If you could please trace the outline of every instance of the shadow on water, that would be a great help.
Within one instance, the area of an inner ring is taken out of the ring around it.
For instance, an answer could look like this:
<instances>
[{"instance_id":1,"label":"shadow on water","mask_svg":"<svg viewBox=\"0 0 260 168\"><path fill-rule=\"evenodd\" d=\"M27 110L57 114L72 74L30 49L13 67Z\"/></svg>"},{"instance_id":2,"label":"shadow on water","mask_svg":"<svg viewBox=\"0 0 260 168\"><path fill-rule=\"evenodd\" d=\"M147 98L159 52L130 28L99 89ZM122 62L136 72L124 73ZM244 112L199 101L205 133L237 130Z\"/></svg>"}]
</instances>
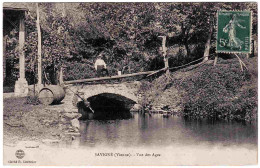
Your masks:
<instances>
[{"instance_id":1,"label":"shadow on water","mask_svg":"<svg viewBox=\"0 0 260 168\"><path fill-rule=\"evenodd\" d=\"M99 94L101 95L94 96L89 98L88 100L90 103L90 107L94 110L94 114L88 107L86 107L83 101L79 102L77 106L78 106L79 111L82 115L83 116L79 119L82 120L93 120L91 119L98 120L108 120L125 119L129 119L133 116L130 112L130 108L131 108L133 104L134 103L130 101L126 101L126 99L121 99L121 97L112 95L110 94Z\"/></svg>"},{"instance_id":2,"label":"shadow on water","mask_svg":"<svg viewBox=\"0 0 260 168\"><path fill-rule=\"evenodd\" d=\"M92 146L103 145L112 147L117 146L153 146L184 145L195 144L200 145L204 144L229 146L230 145L246 145L254 148L257 147L257 124L247 124L242 122L202 119L197 120L171 115L165 117L161 114L133 113L130 112L131 102L117 95L101 94L89 98L90 106L94 111L94 115L90 109L85 106L84 102L79 102L78 105L79 111L82 115L80 125L80 145L85 146Z\"/></svg>"},{"instance_id":3,"label":"shadow on water","mask_svg":"<svg viewBox=\"0 0 260 168\"><path fill-rule=\"evenodd\" d=\"M250 144L257 144L257 123L255 122L233 121L217 120L205 119L201 119L195 120L193 119L183 118L183 126L189 130L191 135L196 137L201 140L213 143L216 142L220 142L226 144L224 145L237 144L241 144L245 143Z\"/></svg>"},{"instance_id":4,"label":"shadow on water","mask_svg":"<svg viewBox=\"0 0 260 168\"><path fill-rule=\"evenodd\" d=\"M85 146L92 146L103 145L112 147L121 146L126 146L130 147L135 146L150 146L187 145L191 144L192 145L197 144L198 146L204 144L217 145L217 144L226 146L233 145L248 145L254 148L257 146L257 124L249 124L245 125L237 122L215 121L203 120L189 120L179 117L171 115L167 118L165 118L160 114L151 114L153 115L134 113L130 113L131 117L127 119L121 113L117 119L93 120L82 120L80 123L80 130L81 134L80 141L80 145ZM119 111L115 112L119 114Z\"/></svg>"}]
</instances>

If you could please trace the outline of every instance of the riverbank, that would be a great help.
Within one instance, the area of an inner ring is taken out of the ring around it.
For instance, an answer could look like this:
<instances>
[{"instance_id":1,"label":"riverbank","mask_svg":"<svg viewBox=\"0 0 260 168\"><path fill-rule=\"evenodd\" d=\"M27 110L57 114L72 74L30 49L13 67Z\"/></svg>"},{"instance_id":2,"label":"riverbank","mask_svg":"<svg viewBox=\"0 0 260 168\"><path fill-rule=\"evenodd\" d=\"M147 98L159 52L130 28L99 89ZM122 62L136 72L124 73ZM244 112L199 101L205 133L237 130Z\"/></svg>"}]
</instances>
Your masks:
<instances>
[{"instance_id":1,"label":"riverbank","mask_svg":"<svg viewBox=\"0 0 260 168\"><path fill-rule=\"evenodd\" d=\"M233 59L227 60L219 59L218 63L215 67L211 64L207 64L194 68L192 66L182 70L170 73L170 79L164 75L150 82L144 80L139 91L143 93L143 97L140 104L145 107L147 111L166 112L197 119L202 118L230 120L245 121L252 121L257 119L257 57L243 60L248 67L248 71L241 72L240 66L237 59ZM62 108L59 110L53 106L48 107L41 105L34 105L28 104L26 98L17 98L11 97L9 98L4 98L4 108L3 112L4 124L4 143L16 143L22 140L28 140L41 141L47 139L56 141L61 140L64 132L77 132L78 122L77 117L79 117L77 112L65 112Z\"/></svg>"},{"instance_id":2,"label":"riverbank","mask_svg":"<svg viewBox=\"0 0 260 168\"><path fill-rule=\"evenodd\" d=\"M59 133L57 119L57 115L54 111L47 113L44 106L39 104L40 105L34 105L28 104L26 98L11 98L4 98L3 118L4 144L11 143L16 143L22 140L30 140L39 141L43 139L56 139Z\"/></svg>"},{"instance_id":3,"label":"riverbank","mask_svg":"<svg viewBox=\"0 0 260 168\"><path fill-rule=\"evenodd\" d=\"M200 118L219 119L229 120L248 121L257 120L257 57L253 57L255 58L243 59L248 68L248 71L241 71L239 62L237 58L226 60L219 58L217 66L210 64L205 64L198 67L189 67L175 72L171 72L169 79L164 75L151 82L145 81L142 84L140 91L143 92L143 97L140 104L145 107L147 111L158 111L162 110L196 119Z\"/></svg>"},{"instance_id":4,"label":"riverbank","mask_svg":"<svg viewBox=\"0 0 260 168\"><path fill-rule=\"evenodd\" d=\"M67 112L64 108L67 108L63 104L57 105L46 106L39 104L32 105L31 99L24 97L8 97L10 98L4 98L3 106L4 104L3 113L3 138L4 145L17 145L17 143L24 141L32 141L38 143L50 144L65 140L66 141L71 141L72 136L79 136L79 123L78 119L81 115L76 111L71 111Z\"/></svg>"},{"instance_id":5,"label":"riverbank","mask_svg":"<svg viewBox=\"0 0 260 168\"><path fill-rule=\"evenodd\" d=\"M59 142L47 145L38 141L29 140L25 141L21 139L18 143L11 146L5 144L3 149L4 151L4 157L3 161L5 165L21 165L25 166L29 165L33 166L40 165L60 165L68 166L72 165L76 166L97 165L187 165L253 165L257 164L257 130L256 125L251 124L245 125L235 122L218 122L214 124L206 122L186 121L182 117L170 116L166 120L159 114L145 115L135 113L133 118L129 120L120 120L100 121L98 120L84 121L80 123L81 132L80 137L75 137L75 139L69 143ZM23 150L25 154L24 158L18 160L14 154L18 150ZM113 153L112 156L102 154ZM17 163L15 161L22 161Z\"/></svg>"}]
</instances>

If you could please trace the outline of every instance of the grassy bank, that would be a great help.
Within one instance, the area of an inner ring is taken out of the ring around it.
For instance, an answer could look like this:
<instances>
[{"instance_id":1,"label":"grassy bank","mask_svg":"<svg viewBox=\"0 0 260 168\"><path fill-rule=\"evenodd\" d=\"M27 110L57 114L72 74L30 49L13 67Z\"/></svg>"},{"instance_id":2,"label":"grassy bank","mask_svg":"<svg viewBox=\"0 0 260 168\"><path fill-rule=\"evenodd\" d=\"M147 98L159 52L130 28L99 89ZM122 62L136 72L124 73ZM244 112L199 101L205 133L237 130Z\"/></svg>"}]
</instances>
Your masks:
<instances>
[{"instance_id":1,"label":"grassy bank","mask_svg":"<svg viewBox=\"0 0 260 168\"><path fill-rule=\"evenodd\" d=\"M193 118L204 118L232 120L243 120L250 121L256 118L257 114L257 57L242 60L246 63L249 71L241 71L239 62L236 58L227 60L219 59L216 67L211 64L206 64L192 69L191 67L171 73L170 78L166 78L166 76L162 76L152 82L144 81L140 90L143 92L144 96L141 103L146 109L146 110L159 109L171 111L186 116Z\"/></svg>"},{"instance_id":2,"label":"grassy bank","mask_svg":"<svg viewBox=\"0 0 260 168\"><path fill-rule=\"evenodd\" d=\"M29 101L25 98L5 98L3 104L4 108L3 109L3 120L4 124L3 128L4 134L4 143L15 143L21 140L33 140L37 141L46 138L56 138L59 136L60 132L58 128L59 113L55 111L49 111L45 109L45 106L41 105L33 105L26 103Z\"/></svg>"}]
</instances>

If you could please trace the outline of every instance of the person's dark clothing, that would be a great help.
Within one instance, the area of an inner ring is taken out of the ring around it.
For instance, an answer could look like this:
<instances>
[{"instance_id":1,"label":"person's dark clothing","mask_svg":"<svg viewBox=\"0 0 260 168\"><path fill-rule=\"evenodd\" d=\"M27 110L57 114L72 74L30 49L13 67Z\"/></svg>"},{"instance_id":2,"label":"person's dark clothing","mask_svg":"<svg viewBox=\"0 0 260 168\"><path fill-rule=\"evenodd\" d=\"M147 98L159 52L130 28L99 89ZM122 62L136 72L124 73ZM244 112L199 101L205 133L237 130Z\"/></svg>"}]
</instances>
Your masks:
<instances>
[{"instance_id":1,"label":"person's dark clothing","mask_svg":"<svg viewBox=\"0 0 260 168\"><path fill-rule=\"evenodd\" d=\"M97 76L100 77L109 76L108 70L103 66L105 65L97 65ZM105 75L104 73L105 71Z\"/></svg>"}]
</instances>

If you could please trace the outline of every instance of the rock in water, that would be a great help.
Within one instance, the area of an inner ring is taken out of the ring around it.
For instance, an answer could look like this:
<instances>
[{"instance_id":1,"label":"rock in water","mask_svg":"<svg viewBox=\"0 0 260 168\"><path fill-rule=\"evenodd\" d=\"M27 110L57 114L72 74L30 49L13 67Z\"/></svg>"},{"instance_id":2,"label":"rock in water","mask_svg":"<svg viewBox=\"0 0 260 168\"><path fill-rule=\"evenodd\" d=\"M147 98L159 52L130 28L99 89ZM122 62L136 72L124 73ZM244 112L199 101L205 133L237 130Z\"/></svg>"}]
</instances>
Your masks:
<instances>
[{"instance_id":1,"label":"rock in water","mask_svg":"<svg viewBox=\"0 0 260 168\"><path fill-rule=\"evenodd\" d=\"M74 128L77 128L78 131L80 127L80 125L79 121L76 117L75 119L71 120L71 123Z\"/></svg>"},{"instance_id":2,"label":"rock in water","mask_svg":"<svg viewBox=\"0 0 260 168\"><path fill-rule=\"evenodd\" d=\"M142 106L139 104L135 104L131 109L130 111L138 111L142 109Z\"/></svg>"},{"instance_id":3,"label":"rock in water","mask_svg":"<svg viewBox=\"0 0 260 168\"><path fill-rule=\"evenodd\" d=\"M88 119L91 120L94 118L94 114L92 113L88 113Z\"/></svg>"},{"instance_id":4,"label":"rock in water","mask_svg":"<svg viewBox=\"0 0 260 168\"><path fill-rule=\"evenodd\" d=\"M63 115L68 118L71 119L75 119L76 117L76 119L82 116L81 115L80 113L64 113Z\"/></svg>"}]
</instances>

